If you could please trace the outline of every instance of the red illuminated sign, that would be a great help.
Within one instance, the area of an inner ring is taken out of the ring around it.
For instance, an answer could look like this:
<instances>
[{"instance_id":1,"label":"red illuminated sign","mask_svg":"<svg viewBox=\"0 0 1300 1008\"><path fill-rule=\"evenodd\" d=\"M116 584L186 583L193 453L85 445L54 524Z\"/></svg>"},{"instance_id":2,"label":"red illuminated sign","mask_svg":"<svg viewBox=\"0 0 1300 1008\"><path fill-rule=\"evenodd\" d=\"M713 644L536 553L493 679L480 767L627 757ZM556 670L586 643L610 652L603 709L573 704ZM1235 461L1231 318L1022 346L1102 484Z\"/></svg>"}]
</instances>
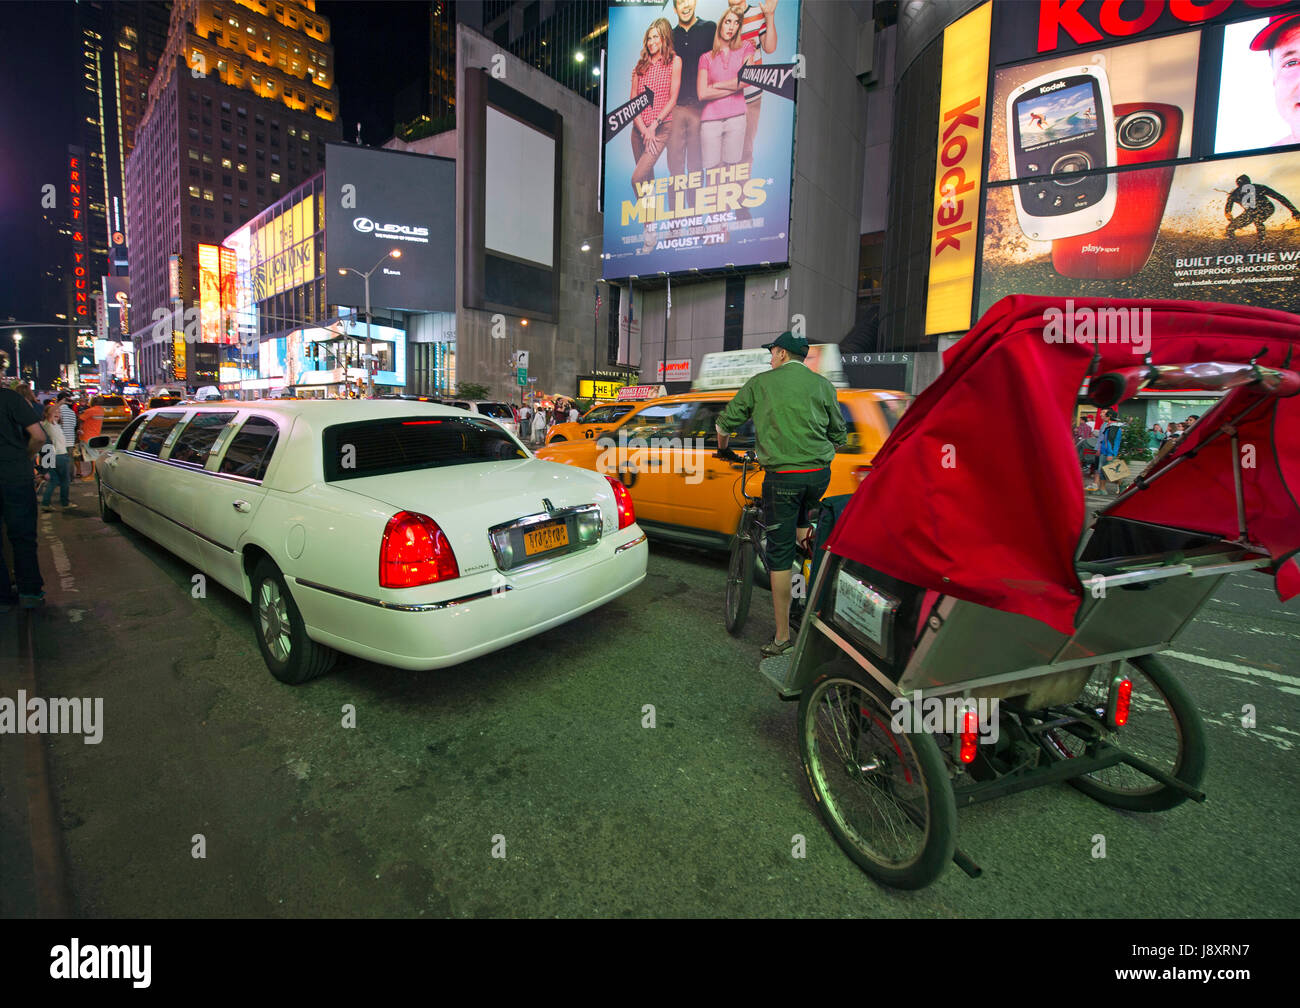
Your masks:
<instances>
[{"instance_id":1,"label":"red illuminated sign","mask_svg":"<svg viewBox=\"0 0 1300 1008\"><path fill-rule=\"evenodd\" d=\"M1082 0L1040 0L1037 49L1039 53L1054 51L1071 43L1081 46L1134 36L1155 28L1170 28L1200 24L1219 18L1235 6L1240 10L1263 9L1280 6L1290 0L1155 0L1135 3L1130 0L1103 0L1099 3Z\"/></svg>"},{"instance_id":2,"label":"red illuminated sign","mask_svg":"<svg viewBox=\"0 0 1300 1008\"><path fill-rule=\"evenodd\" d=\"M83 181L83 159L79 148L70 147L68 161L70 222L72 226L73 258L73 286L74 290L73 311L78 316L89 316L88 245L84 222Z\"/></svg>"}]
</instances>

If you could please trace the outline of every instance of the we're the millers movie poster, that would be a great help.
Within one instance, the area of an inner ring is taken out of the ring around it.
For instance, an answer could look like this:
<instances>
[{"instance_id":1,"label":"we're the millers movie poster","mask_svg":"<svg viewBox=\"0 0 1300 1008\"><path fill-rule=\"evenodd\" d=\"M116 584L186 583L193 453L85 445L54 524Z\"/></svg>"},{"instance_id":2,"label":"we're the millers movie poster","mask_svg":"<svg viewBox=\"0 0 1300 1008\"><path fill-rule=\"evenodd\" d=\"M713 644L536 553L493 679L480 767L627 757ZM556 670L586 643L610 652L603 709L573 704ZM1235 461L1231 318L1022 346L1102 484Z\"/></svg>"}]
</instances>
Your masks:
<instances>
[{"instance_id":1,"label":"we're the millers movie poster","mask_svg":"<svg viewBox=\"0 0 1300 1008\"><path fill-rule=\"evenodd\" d=\"M803 68L798 56L799 0L767 0L729 4L724 0L655 0L611 4L605 71L604 160L604 278L611 278L788 261L795 99Z\"/></svg>"}]
</instances>

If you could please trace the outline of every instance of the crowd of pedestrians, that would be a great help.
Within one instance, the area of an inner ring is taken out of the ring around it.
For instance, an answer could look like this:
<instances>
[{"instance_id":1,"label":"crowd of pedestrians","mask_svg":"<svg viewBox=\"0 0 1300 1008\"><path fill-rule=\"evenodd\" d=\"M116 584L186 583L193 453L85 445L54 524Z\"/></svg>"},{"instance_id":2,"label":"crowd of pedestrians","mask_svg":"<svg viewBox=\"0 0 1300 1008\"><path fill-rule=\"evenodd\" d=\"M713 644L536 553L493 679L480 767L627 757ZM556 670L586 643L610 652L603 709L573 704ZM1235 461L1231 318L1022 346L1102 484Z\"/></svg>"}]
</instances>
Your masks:
<instances>
[{"instance_id":1,"label":"crowd of pedestrians","mask_svg":"<svg viewBox=\"0 0 1300 1008\"><path fill-rule=\"evenodd\" d=\"M573 400L557 399L553 404L531 407L526 404L518 409L518 421L520 437L534 445L544 444L546 437L551 429L559 424L578 421L580 414Z\"/></svg>"}]
</instances>

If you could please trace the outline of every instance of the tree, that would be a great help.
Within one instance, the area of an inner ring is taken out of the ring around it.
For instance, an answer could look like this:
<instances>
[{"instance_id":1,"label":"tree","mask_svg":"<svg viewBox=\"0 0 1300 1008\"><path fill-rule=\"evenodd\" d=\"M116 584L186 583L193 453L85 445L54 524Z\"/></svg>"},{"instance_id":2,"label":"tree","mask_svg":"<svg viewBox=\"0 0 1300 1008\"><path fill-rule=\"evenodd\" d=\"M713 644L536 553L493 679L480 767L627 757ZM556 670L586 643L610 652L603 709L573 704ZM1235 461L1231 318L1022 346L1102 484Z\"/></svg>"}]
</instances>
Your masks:
<instances>
[{"instance_id":1,"label":"tree","mask_svg":"<svg viewBox=\"0 0 1300 1008\"><path fill-rule=\"evenodd\" d=\"M1119 457L1127 461L1138 460L1143 461L1150 460L1153 454L1148 446L1147 433L1141 418L1135 414L1123 419L1123 426Z\"/></svg>"},{"instance_id":2,"label":"tree","mask_svg":"<svg viewBox=\"0 0 1300 1008\"><path fill-rule=\"evenodd\" d=\"M489 395L489 390L488 386L482 384L471 382L463 382L458 385L456 393L456 397L461 399L476 400L488 399Z\"/></svg>"}]
</instances>

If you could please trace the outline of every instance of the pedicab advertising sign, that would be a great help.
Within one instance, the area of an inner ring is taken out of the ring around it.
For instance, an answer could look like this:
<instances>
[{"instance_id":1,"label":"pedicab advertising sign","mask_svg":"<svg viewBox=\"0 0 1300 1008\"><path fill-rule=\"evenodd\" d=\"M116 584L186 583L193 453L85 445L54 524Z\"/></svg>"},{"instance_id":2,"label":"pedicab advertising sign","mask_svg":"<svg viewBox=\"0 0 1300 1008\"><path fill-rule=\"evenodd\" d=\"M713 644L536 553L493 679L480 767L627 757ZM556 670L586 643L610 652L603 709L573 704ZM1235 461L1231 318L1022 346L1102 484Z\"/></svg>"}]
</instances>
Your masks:
<instances>
[{"instance_id":1,"label":"pedicab advertising sign","mask_svg":"<svg viewBox=\"0 0 1300 1008\"><path fill-rule=\"evenodd\" d=\"M649 2L610 3L603 120L604 278L788 262L792 163L797 85L804 72L798 50L800 0L731 7L721 0L653 0Z\"/></svg>"},{"instance_id":2,"label":"pedicab advertising sign","mask_svg":"<svg viewBox=\"0 0 1300 1008\"><path fill-rule=\"evenodd\" d=\"M1239 20L994 69L978 309L980 315L1007 295L1202 299L1300 311L1300 4L1237 3L1197 4L1204 14L1236 15ZM1144 34L1139 28L1092 37L1073 14L1043 3L1039 14L1059 20L1057 31L1083 43ZM1116 27L1115 8L1084 4L1080 15ZM1193 4L1170 4L1170 13L1188 13Z\"/></svg>"}]
</instances>

